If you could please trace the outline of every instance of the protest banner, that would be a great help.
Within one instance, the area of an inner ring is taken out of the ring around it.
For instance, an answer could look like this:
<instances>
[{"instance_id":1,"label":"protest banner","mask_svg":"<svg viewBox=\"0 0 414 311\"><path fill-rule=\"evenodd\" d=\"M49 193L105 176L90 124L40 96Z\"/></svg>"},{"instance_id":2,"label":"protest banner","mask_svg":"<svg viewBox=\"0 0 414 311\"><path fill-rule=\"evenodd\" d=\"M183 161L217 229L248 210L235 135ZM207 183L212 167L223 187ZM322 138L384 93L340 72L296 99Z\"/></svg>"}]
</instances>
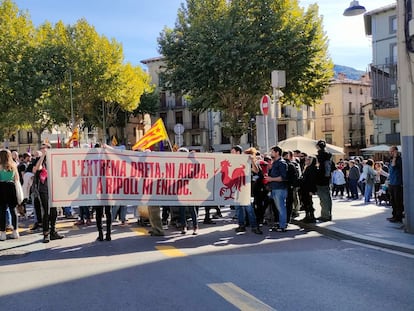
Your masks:
<instances>
[{"instance_id":1,"label":"protest banner","mask_svg":"<svg viewBox=\"0 0 414 311\"><path fill-rule=\"evenodd\" d=\"M89 206L112 205L148 205L185 206L189 205L204 206L231 205L250 205L250 196L251 166L247 155L220 154L210 153L154 152L137 152L126 150L99 148L89 149L52 149L48 151L47 160L49 194L50 206Z\"/></svg>"}]
</instances>

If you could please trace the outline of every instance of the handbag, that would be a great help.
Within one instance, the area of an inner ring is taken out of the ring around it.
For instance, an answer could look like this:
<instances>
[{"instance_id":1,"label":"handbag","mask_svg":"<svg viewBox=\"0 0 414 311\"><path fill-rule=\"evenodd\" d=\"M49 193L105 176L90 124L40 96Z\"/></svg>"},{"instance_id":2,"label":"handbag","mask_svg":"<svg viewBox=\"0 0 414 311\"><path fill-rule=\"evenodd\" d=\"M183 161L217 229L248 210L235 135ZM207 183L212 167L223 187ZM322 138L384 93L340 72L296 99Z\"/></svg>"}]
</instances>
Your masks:
<instances>
[{"instance_id":1,"label":"handbag","mask_svg":"<svg viewBox=\"0 0 414 311\"><path fill-rule=\"evenodd\" d=\"M19 205L22 204L22 203L24 199L23 189L21 183L17 181L18 182L15 182L16 195L17 201L17 202Z\"/></svg>"}]
</instances>

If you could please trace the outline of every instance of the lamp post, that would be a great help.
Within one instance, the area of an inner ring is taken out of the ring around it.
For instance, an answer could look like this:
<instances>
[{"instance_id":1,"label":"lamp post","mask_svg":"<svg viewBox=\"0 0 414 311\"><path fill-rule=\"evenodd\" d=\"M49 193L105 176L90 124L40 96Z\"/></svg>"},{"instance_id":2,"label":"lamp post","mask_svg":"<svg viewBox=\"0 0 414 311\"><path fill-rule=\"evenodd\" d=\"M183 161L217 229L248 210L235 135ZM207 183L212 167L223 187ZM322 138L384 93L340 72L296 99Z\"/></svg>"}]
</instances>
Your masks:
<instances>
[{"instance_id":1,"label":"lamp post","mask_svg":"<svg viewBox=\"0 0 414 311\"><path fill-rule=\"evenodd\" d=\"M250 138L250 147L254 147L255 143L254 136L254 127L255 121L256 121L254 117L252 116L249 121Z\"/></svg>"},{"instance_id":2,"label":"lamp post","mask_svg":"<svg viewBox=\"0 0 414 311\"><path fill-rule=\"evenodd\" d=\"M73 133L74 127L74 114L73 97L73 91L72 80L71 69L69 69L69 75L70 93L70 99L71 117L71 126L70 126Z\"/></svg>"}]
</instances>

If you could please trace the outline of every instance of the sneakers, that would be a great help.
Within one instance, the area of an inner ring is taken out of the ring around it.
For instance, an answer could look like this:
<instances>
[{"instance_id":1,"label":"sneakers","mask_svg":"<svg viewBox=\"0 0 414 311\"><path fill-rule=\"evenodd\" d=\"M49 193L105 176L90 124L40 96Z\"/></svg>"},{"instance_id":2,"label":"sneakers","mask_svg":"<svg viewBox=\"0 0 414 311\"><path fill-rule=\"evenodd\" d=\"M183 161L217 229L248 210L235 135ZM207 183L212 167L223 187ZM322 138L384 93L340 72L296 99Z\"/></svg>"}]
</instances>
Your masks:
<instances>
[{"instance_id":1,"label":"sneakers","mask_svg":"<svg viewBox=\"0 0 414 311\"><path fill-rule=\"evenodd\" d=\"M86 221L86 225L89 226L92 224L90 219L87 219Z\"/></svg>"},{"instance_id":2,"label":"sneakers","mask_svg":"<svg viewBox=\"0 0 414 311\"><path fill-rule=\"evenodd\" d=\"M50 239L49 234L45 234L43 238L43 243L49 243L50 241Z\"/></svg>"},{"instance_id":3,"label":"sneakers","mask_svg":"<svg viewBox=\"0 0 414 311\"><path fill-rule=\"evenodd\" d=\"M5 241L7 237L6 234L6 232L5 231L1 231L0 234L0 241Z\"/></svg>"},{"instance_id":4,"label":"sneakers","mask_svg":"<svg viewBox=\"0 0 414 311\"><path fill-rule=\"evenodd\" d=\"M34 225L29 229L33 231L36 230L40 229L42 226L41 226L38 222L34 223Z\"/></svg>"},{"instance_id":5,"label":"sneakers","mask_svg":"<svg viewBox=\"0 0 414 311\"><path fill-rule=\"evenodd\" d=\"M85 224L84 220L79 220L75 222L75 225L84 225Z\"/></svg>"},{"instance_id":6,"label":"sneakers","mask_svg":"<svg viewBox=\"0 0 414 311\"><path fill-rule=\"evenodd\" d=\"M255 228L251 230L253 231L252 232L256 234L259 234L260 235L264 233L259 229L261 228Z\"/></svg>"},{"instance_id":7,"label":"sneakers","mask_svg":"<svg viewBox=\"0 0 414 311\"><path fill-rule=\"evenodd\" d=\"M393 217L389 219L387 219L387 220L392 223L402 223L402 219L398 219Z\"/></svg>"},{"instance_id":8,"label":"sneakers","mask_svg":"<svg viewBox=\"0 0 414 311\"><path fill-rule=\"evenodd\" d=\"M238 233L242 232L246 232L246 230L245 226L240 226L234 230L236 231L234 232Z\"/></svg>"},{"instance_id":9,"label":"sneakers","mask_svg":"<svg viewBox=\"0 0 414 311\"><path fill-rule=\"evenodd\" d=\"M19 238L19 234L17 230L13 230L12 235L12 239L18 239Z\"/></svg>"},{"instance_id":10,"label":"sneakers","mask_svg":"<svg viewBox=\"0 0 414 311\"><path fill-rule=\"evenodd\" d=\"M217 224L215 222L210 219L205 219L203 222L203 224Z\"/></svg>"},{"instance_id":11,"label":"sneakers","mask_svg":"<svg viewBox=\"0 0 414 311\"><path fill-rule=\"evenodd\" d=\"M320 222L327 222L332 220L332 218L330 217L324 218L326 217L319 217L316 219Z\"/></svg>"},{"instance_id":12,"label":"sneakers","mask_svg":"<svg viewBox=\"0 0 414 311\"><path fill-rule=\"evenodd\" d=\"M63 239L64 237L63 235L59 235L56 231L52 232L50 234L50 240L54 240Z\"/></svg>"}]
</instances>

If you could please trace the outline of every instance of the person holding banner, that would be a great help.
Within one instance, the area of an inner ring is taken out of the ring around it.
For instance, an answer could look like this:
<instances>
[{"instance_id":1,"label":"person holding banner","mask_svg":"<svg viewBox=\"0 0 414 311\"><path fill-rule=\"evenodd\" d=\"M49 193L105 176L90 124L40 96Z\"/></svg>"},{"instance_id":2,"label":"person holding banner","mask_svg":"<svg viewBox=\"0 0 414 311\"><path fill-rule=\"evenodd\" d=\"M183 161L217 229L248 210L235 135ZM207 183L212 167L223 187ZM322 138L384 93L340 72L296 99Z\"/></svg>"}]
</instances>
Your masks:
<instances>
[{"instance_id":1,"label":"person holding banner","mask_svg":"<svg viewBox=\"0 0 414 311\"><path fill-rule=\"evenodd\" d=\"M259 225L257 223L255 213L252 204L244 206L239 206L241 205L236 206L236 213L238 221L238 227L234 230L238 233L245 232L246 230L245 214L247 214L250 225L253 233L258 234L264 234L260 229ZM251 148L245 151L250 155L250 159L252 166L252 171L256 173L259 171L256 164L256 151ZM241 154L242 150L241 146L234 146L231 150L231 154Z\"/></svg>"},{"instance_id":2,"label":"person holding banner","mask_svg":"<svg viewBox=\"0 0 414 311\"><path fill-rule=\"evenodd\" d=\"M112 219L112 207L108 205L104 205L106 206L95 206L96 214L96 225L98 232L97 242L98 241L104 241L103 232L103 224L102 220L104 211L105 211L106 225L106 233L105 240L107 241L111 241ZM98 143L96 143L94 147L96 148L100 148L102 146ZM108 147L105 144L104 147Z\"/></svg>"},{"instance_id":3,"label":"person holding banner","mask_svg":"<svg viewBox=\"0 0 414 311\"><path fill-rule=\"evenodd\" d=\"M187 225L187 217L186 212L189 211L192 220L193 228L193 235L197 235L198 226L197 219L197 211L195 206L180 206L179 209L180 220L181 230L181 234L185 234L186 233ZM182 147L177 150L179 152L187 152L188 154L189 150L187 148L183 147Z\"/></svg>"},{"instance_id":4,"label":"person holding banner","mask_svg":"<svg viewBox=\"0 0 414 311\"><path fill-rule=\"evenodd\" d=\"M34 188L35 194L38 198L42 212L43 236L43 243L49 243L50 240L54 240L61 239L64 237L56 232L57 211L57 207L49 207L48 186L47 180L48 176L48 173L46 165L46 160L47 150L51 148L51 145L48 143L43 143L41 146L42 156L38 160L34 168L35 179L34 180Z\"/></svg>"}]
</instances>

